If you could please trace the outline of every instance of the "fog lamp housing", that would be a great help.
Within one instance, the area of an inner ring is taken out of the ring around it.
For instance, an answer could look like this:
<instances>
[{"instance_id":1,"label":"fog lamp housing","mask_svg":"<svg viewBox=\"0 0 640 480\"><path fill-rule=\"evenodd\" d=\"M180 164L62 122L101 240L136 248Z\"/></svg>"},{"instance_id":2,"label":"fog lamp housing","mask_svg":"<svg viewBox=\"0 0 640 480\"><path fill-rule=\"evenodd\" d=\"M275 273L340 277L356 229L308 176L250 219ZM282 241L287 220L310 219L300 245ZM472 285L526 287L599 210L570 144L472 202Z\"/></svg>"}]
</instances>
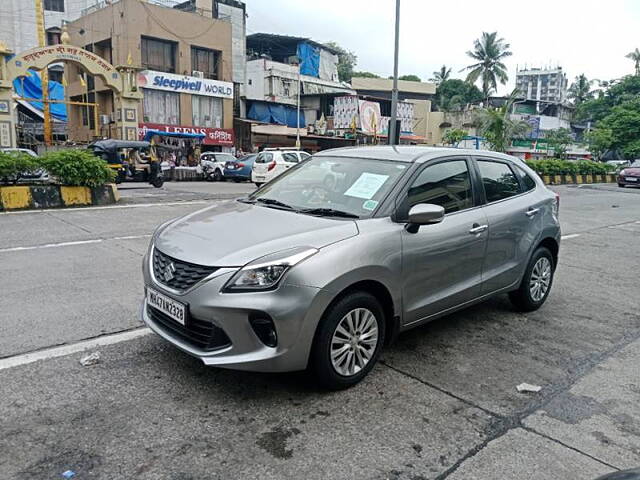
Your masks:
<instances>
[{"instance_id":1,"label":"fog lamp housing","mask_svg":"<svg viewBox=\"0 0 640 480\"><path fill-rule=\"evenodd\" d=\"M251 326L254 332L263 344L274 349L277 345L277 332L273 321L270 316L261 312L259 313L254 313L250 315L249 320Z\"/></svg>"}]
</instances>

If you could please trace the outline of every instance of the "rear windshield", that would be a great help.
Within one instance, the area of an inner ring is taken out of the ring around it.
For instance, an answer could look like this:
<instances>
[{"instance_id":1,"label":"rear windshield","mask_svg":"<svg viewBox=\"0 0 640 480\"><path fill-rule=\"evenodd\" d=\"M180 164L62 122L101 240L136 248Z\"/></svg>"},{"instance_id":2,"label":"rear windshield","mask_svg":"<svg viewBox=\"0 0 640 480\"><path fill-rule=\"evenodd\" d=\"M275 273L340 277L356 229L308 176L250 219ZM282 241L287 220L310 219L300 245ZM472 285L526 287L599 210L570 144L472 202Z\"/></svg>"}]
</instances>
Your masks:
<instances>
[{"instance_id":1,"label":"rear windshield","mask_svg":"<svg viewBox=\"0 0 640 480\"><path fill-rule=\"evenodd\" d=\"M273 159L273 154L269 152L261 152L257 157L255 161L255 163L270 163Z\"/></svg>"}]
</instances>

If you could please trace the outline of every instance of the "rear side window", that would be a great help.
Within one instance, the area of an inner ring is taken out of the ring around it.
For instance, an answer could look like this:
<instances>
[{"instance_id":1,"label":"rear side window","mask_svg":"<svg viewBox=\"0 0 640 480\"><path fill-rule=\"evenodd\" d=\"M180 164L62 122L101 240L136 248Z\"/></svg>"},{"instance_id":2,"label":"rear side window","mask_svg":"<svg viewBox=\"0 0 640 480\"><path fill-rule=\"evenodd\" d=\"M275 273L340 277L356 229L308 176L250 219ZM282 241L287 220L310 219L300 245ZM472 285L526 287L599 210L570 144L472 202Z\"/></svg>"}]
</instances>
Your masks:
<instances>
[{"instance_id":1,"label":"rear side window","mask_svg":"<svg viewBox=\"0 0 640 480\"><path fill-rule=\"evenodd\" d=\"M287 153L283 153L282 156L284 161L290 163L298 163L299 159L296 153L288 152Z\"/></svg>"},{"instance_id":2,"label":"rear side window","mask_svg":"<svg viewBox=\"0 0 640 480\"><path fill-rule=\"evenodd\" d=\"M478 164L486 196L489 203L505 199L517 195L521 193L521 188L518 180L515 174L507 164L497 162L478 160Z\"/></svg>"},{"instance_id":3,"label":"rear side window","mask_svg":"<svg viewBox=\"0 0 640 480\"><path fill-rule=\"evenodd\" d=\"M521 168L518 167L518 170L522 179L525 191L530 191L536 188L536 184L533 178Z\"/></svg>"},{"instance_id":4,"label":"rear side window","mask_svg":"<svg viewBox=\"0 0 640 480\"><path fill-rule=\"evenodd\" d=\"M427 203L439 205L445 209L445 214L471 208L473 204L473 199L470 175L466 161L460 159L447 161L426 167L411 186L408 193L409 207L419 203Z\"/></svg>"},{"instance_id":5,"label":"rear side window","mask_svg":"<svg viewBox=\"0 0 640 480\"><path fill-rule=\"evenodd\" d=\"M255 161L255 163L270 163L273 159L273 154L268 152L261 152L257 157Z\"/></svg>"}]
</instances>

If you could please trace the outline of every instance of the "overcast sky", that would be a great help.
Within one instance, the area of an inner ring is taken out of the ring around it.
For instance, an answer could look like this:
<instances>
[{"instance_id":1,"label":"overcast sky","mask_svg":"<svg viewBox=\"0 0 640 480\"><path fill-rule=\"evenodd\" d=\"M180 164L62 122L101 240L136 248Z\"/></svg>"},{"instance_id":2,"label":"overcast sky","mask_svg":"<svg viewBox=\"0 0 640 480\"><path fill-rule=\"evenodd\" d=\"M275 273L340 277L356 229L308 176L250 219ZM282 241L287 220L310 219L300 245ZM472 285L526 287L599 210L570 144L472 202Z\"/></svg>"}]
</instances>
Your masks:
<instances>
[{"instance_id":1,"label":"overcast sky","mask_svg":"<svg viewBox=\"0 0 640 480\"><path fill-rule=\"evenodd\" d=\"M633 63L624 56L640 45L640 0L438 0L401 0L400 74L415 74L426 81L443 63L452 68L453 78L463 78L465 74L458 71L473 61L464 54L483 31L497 31L510 44L513 55L507 60L510 82L498 90L502 94L513 88L516 67L562 65L570 82L580 73L603 80L616 78L633 72ZM248 18L247 33L265 32L308 37L320 42L335 41L358 56L357 70L371 71L385 77L392 75L395 0L246 0Z\"/></svg>"}]
</instances>

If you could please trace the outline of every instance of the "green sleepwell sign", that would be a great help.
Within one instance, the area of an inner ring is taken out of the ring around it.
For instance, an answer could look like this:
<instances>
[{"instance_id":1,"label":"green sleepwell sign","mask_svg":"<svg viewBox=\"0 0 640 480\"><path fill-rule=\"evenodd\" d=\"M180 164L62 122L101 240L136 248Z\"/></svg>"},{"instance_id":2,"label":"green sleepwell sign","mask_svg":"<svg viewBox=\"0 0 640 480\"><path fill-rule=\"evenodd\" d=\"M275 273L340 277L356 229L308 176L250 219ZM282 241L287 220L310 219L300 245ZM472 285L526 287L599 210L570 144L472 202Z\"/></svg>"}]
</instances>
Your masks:
<instances>
[{"instance_id":1,"label":"green sleepwell sign","mask_svg":"<svg viewBox=\"0 0 640 480\"><path fill-rule=\"evenodd\" d=\"M521 147L533 149L535 145L535 150L548 150L548 142L545 140L536 140L538 141L531 140L517 139L512 141L512 146L517 147Z\"/></svg>"}]
</instances>

